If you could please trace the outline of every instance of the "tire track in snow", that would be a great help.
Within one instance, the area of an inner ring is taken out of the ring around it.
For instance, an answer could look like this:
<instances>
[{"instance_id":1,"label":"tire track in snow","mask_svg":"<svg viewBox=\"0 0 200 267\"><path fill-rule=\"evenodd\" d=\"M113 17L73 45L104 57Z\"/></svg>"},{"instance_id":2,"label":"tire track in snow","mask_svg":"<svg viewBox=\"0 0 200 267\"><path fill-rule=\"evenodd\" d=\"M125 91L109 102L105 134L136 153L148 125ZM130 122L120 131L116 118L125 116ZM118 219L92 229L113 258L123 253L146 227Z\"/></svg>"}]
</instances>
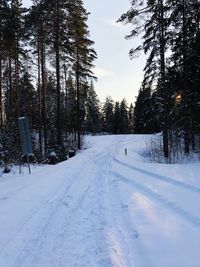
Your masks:
<instances>
[{"instance_id":1,"label":"tire track in snow","mask_svg":"<svg viewBox=\"0 0 200 267\"><path fill-rule=\"evenodd\" d=\"M104 266L109 267L113 266L111 262L105 246L106 241L103 232L106 224L103 216L104 210L101 197L102 197L102 190L101 186L103 175L102 170L98 170L98 175L95 176L95 182L97 181L101 182L97 184L99 194L96 197L96 192L92 192L92 196L88 197L91 191L90 185L92 176L83 183L80 196L73 200L73 205L71 206L67 195L76 191L71 192L71 188L85 177L85 175L89 175L88 170L89 164L84 164L84 166L81 170L78 177L66 188L65 183L62 186L64 190L59 190L57 194L51 199L41 205L41 208L31 215L21 226L19 230L8 243L4 250L4 258L10 258L11 265L16 267L29 266L66 266L66 247L70 243L65 241L68 236L73 241L73 237L77 235L73 232L75 224L85 225L89 232L83 233L78 231L80 236L76 237L79 242L75 245L73 244L70 250L74 256L72 260L74 263L73 267L87 266ZM78 243L82 243L80 239L86 240L91 239L93 246L92 250L94 250L92 257L90 254L91 248L90 244L84 245L81 251L77 250ZM88 205L89 211L84 207L85 214L81 212L84 202L91 202L91 209ZM100 161L101 156L107 155L103 149L96 158L96 162ZM49 236L53 233L54 244L48 244ZM96 209L101 209L100 213L94 210L94 202L99 203L95 205ZM51 263L45 257L48 253ZM92 237L93 233L97 236L96 240ZM95 253L100 257L96 261ZM86 265L82 264L81 261L88 263ZM95 220L95 215L99 220ZM18 247L18 251L13 248ZM98 242L98 246L96 245L96 241ZM92 219L92 224L89 223ZM87 253L83 250L86 249ZM40 264L42 260L42 265Z\"/></svg>"},{"instance_id":2,"label":"tire track in snow","mask_svg":"<svg viewBox=\"0 0 200 267\"><path fill-rule=\"evenodd\" d=\"M0 253L2 255L2 259L7 257L8 259L13 257L13 252L16 256L14 266L23 266L23 263L28 256L32 254L32 253L37 247L38 243L44 234L45 230L52 219L58 211L58 206L59 207L63 199L66 198L67 194L70 189L74 184L80 177L80 175L83 170L81 169L76 175L76 179L71 178L69 184L69 180L65 180L61 185L57 191L49 198L42 202L39 208L35 209L18 228L16 232L12 234L12 238L7 241L7 242L1 250ZM14 246L21 249L21 251L13 251ZM12 257L8 257L9 254ZM12 245L15 244L15 246Z\"/></svg>"},{"instance_id":3,"label":"tire track in snow","mask_svg":"<svg viewBox=\"0 0 200 267\"><path fill-rule=\"evenodd\" d=\"M121 181L134 187L140 192L145 195L152 200L160 203L164 205L163 206L173 212L180 217L186 222L195 227L199 229L200 227L200 218L194 216L182 208L178 206L175 202L173 202L170 200L155 192L150 188L132 180L131 180L124 176L114 171L113 170L113 175Z\"/></svg>"},{"instance_id":4,"label":"tire track in snow","mask_svg":"<svg viewBox=\"0 0 200 267\"><path fill-rule=\"evenodd\" d=\"M139 233L130 222L131 221L130 216L128 212L125 208L125 206L120 198L120 194L117 182L111 171L113 162L114 156L117 152L124 144L129 143L123 136L120 141L112 143L108 151L104 152L99 156L93 160L102 173L104 173L105 178L104 180L106 192L105 214L107 222L107 232L106 230L107 237L108 247L110 251L110 256L114 267L115 266L127 267L138 266L144 266L144 262L148 261L151 267L150 261L146 259L148 258L147 252L145 256L140 251L144 251L143 246L139 238Z\"/></svg>"},{"instance_id":5,"label":"tire track in snow","mask_svg":"<svg viewBox=\"0 0 200 267\"><path fill-rule=\"evenodd\" d=\"M96 167L95 159L100 158L100 154L105 153L103 152L91 155L91 158L87 156L93 167L95 167L95 173L93 172L92 178L90 182L90 190L87 195L87 196L81 204L81 207L74 212L71 220L68 220L68 224L65 224L64 232L64 236L72 236L70 232L76 232L76 249L79 246L79 252L75 251L71 248L71 254L73 254L73 263L73 267L78 267L82 266L87 267L94 267L92 266L101 267L103 266L108 267L113 267L108 254L104 232L107 224L106 219L104 215L104 205L102 199L105 193L103 183L103 177L104 173ZM67 257L64 252L67 250L67 246L65 242L63 242L62 255L59 262L59 266L66 266L62 263L66 261ZM77 222L80 227L74 229L74 225L77 225ZM80 247L79 244L84 244ZM73 240L70 242L74 242Z\"/></svg>"},{"instance_id":6,"label":"tire track in snow","mask_svg":"<svg viewBox=\"0 0 200 267\"><path fill-rule=\"evenodd\" d=\"M83 266L88 267L96 266L100 267L104 266L109 267L113 266L111 263L105 247L105 239L103 234L105 221L102 217L103 207L99 210L99 205L102 205L101 201L102 193L98 183L95 188L98 188L99 195L94 188L96 180L100 181L100 177L103 173L98 173L93 176L94 172L90 172L88 163L82 171L78 180L72 187L80 186L78 182L82 182L80 195L76 196L74 200L67 201L67 198L59 199L60 204L64 203L64 205L59 205L53 208L53 210L50 214L49 219L44 222L41 226L39 224L39 229L35 235L35 243L33 243L31 239L25 247L29 246L29 250L21 254L16 263L15 267L30 266L66 266L66 262L71 261L70 266L77 267ZM48 235L53 234L53 237L49 239L50 243L53 238L53 242L49 247L48 240ZM71 187L67 194L73 196L74 191ZM44 255L49 255L49 260L47 261ZM48 210L46 215L44 215L45 219L48 216ZM51 205L56 205L54 200ZM52 227L54 229L52 234Z\"/></svg>"},{"instance_id":7,"label":"tire track in snow","mask_svg":"<svg viewBox=\"0 0 200 267\"><path fill-rule=\"evenodd\" d=\"M137 168L139 167L134 167L126 163L121 161L115 157L114 158L115 162L116 162L134 171L136 171L146 175L154 179L171 184L184 189L191 191L195 193L200 194L200 188L190 184L187 184L187 183L175 180L170 177L164 176L157 174L154 173L143 169Z\"/></svg>"},{"instance_id":8,"label":"tire track in snow","mask_svg":"<svg viewBox=\"0 0 200 267\"><path fill-rule=\"evenodd\" d=\"M148 267L152 266L148 253L143 246L142 239L140 238L140 234L134 224L131 220L130 215L128 211L128 205L121 200L119 186L118 181L110 170L110 179L109 183L110 189L110 204L114 210L113 218L114 226L114 231L116 231L116 235L119 239L120 243L123 244L123 248L124 256L126 255L126 262L124 266L128 267L137 266L145 266L146 262L148 262Z\"/></svg>"},{"instance_id":9,"label":"tire track in snow","mask_svg":"<svg viewBox=\"0 0 200 267\"><path fill-rule=\"evenodd\" d=\"M107 260L103 262L99 265L98 263L90 266L96 266L101 267L103 266L108 267L121 266L119 267L131 266L126 264L125 264L124 260L122 256L121 249L120 247L113 247L109 238L114 226L116 225L116 219L111 219L113 212L113 202L111 203L110 197L109 178L109 174L111 163L111 159L112 157L110 153L107 147L103 150L94 155L90 155L89 160L92 161L95 166L98 170L97 186L99 192L98 197L99 206L101 214L101 219L102 217L104 222L103 225L103 233L102 231L104 243L102 244L106 250ZM115 236L121 241L120 245L126 243L125 240L120 238L120 233ZM113 149L113 141L110 145ZM115 256L115 261L113 258L113 253ZM112 210L109 208L112 207ZM119 228L118 231L119 232Z\"/></svg>"},{"instance_id":10,"label":"tire track in snow","mask_svg":"<svg viewBox=\"0 0 200 267\"><path fill-rule=\"evenodd\" d=\"M23 251L17 261L16 267L29 266L49 266L51 260L47 259L47 254L54 264L50 266L58 266L57 263L59 263L60 259L60 253L57 252L57 246L59 251L62 247L61 244L57 240L61 240L64 233L64 228L67 223L73 216L76 210L80 207L82 202L86 196L89 190L89 186L85 188L83 188L81 193L75 201L74 205L70 206L68 203L71 198L71 195L69 195L70 190L79 179L83 177L81 175L70 185L61 197L52 201L47 209L48 210L47 215L44 216L45 220L40 224L38 226L35 235L35 239L29 239L28 244L29 250L25 252ZM51 243L51 238L53 238L55 242ZM59 266L66 266L63 263ZM27 244L25 246L27 249ZM62 255L64 252L62 250Z\"/></svg>"},{"instance_id":11,"label":"tire track in snow","mask_svg":"<svg viewBox=\"0 0 200 267\"><path fill-rule=\"evenodd\" d=\"M99 172L100 176L98 180L102 182L98 184L104 189L101 190L103 194L99 195L100 196L99 201L101 201L101 205L103 209L103 216L105 219L105 225L104 236L106 247L108 251L109 255L109 263L101 265L96 265L100 267L103 266L107 267L110 266L118 266L123 267L130 266L129 261L125 256L125 252L128 251L129 249L126 240L123 235L121 230L117 223L118 219L115 214L114 209L118 208L111 197L112 191L111 193L110 174L111 163L113 156L112 150L113 152L116 146L116 142L112 140L110 145L109 143L109 148L107 147L102 149L102 151L97 153L96 155L92 155L88 157L95 165ZM126 246L126 251L124 250Z\"/></svg>"},{"instance_id":12,"label":"tire track in snow","mask_svg":"<svg viewBox=\"0 0 200 267\"><path fill-rule=\"evenodd\" d=\"M90 186L82 188L82 192L78 197L73 204L69 204L73 197L69 194L72 187L75 183L67 191L65 196L61 199L58 200L58 204L54 211L49 218L49 219L40 229L39 233L37 233L36 245L31 252L31 259L28 259L28 265L25 261L25 265L22 265L19 261L19 264L15 267L27 266L31 266L35 267L35 264L31 265L31 263L39 262L37 266L49 266L50 263L52 267L53 266L65 266L65 264L62 260L62 255L66 254L67 250L62 250L63 244L66 240L66 236L65 228L69 226L70 220L73 220L74 215L77 210L81 208L82 203L86 197L90 188ZM47 254L48 256L49 259L47 259Z\"/></svg>"}]
</instances>

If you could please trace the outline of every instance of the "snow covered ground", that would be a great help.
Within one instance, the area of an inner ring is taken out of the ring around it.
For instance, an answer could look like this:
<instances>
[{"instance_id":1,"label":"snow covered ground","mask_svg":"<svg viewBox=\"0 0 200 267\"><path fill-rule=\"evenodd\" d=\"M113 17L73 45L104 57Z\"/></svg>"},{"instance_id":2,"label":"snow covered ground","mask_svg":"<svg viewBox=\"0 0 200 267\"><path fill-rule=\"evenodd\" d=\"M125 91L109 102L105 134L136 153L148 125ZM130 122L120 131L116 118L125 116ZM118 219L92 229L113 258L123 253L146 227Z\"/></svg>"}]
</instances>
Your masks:
<instances>
[{"instance_id":1,"label":"snow covered ground","mask_svg":"<svg viewBox=\"0 0 200 267\"><path fill-rule=\"evenodd\" d=\"M0 267L112 267L200 267L200 164L169 165L152 163L147 163L142 156L147 136L128 135L114 136L88 137L87 142L88 148L72 159L54 166L48 166L34 170L32 175L7 174L0 177ZM128 151L128 156L124 152L126 147Z\"/></svg>"}]
</instances>

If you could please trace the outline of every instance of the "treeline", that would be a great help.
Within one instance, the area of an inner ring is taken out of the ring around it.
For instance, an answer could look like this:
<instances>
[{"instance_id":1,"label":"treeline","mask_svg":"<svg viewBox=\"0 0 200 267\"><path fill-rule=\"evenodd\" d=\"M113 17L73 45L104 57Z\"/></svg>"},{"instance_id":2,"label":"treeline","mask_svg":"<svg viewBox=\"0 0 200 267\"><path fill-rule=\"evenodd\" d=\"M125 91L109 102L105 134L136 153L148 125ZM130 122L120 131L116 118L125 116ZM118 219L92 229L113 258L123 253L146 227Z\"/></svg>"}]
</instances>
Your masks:
<instances>
[{"instance_id":1,"label":"treeline","mask_svg":"<svg viewBox=\"0 0 200 267\"><path fill-rule=\"evenodd\" d=\"M67 158L69 152L81 147L82 135L86 133L112 133L116 134L133 132L133 106L128 107L125 99L120 102L114 102L109 96L104 103L100 103L94 87L93 63L97 56L93 47L94 43L90 38L87 22L88 14L81 0L33 0L30 8L23 8L21 0L1 0L0 5L0 166L18 162L23 159L20 142L18 123L18 117L28 117L31 129L34 158L30 159L39 162L58 162Z\"/></svg>"},{"instance_id":2,"label":"treeline","mask_svg":"<svg viewBox=\"0 0 200 267\"><path fill-rule=\"evenodd\" d=\"M111 97L107 97L105 102L103 103L101 111L101 132L103 132L113 134L125 134L132 133L134 132L133 123L133 119L134 109L132 104L131 103L129 107L127 103L128 102L124 99L120 102L114 102Z\"/></svg>"},{"instance_id":3,"label":"treeline","mask_svg":"<svg viewBox=\"0 0 200 267\"><path fill-rule=\"evenodd\" d=\"M142 49L148 56L144 72L144 79L135 106L134 119L135 133L153 133L163 131L163 153L165 158L169 158L175 146L177 150L183 147L185 155L189 155L192 152L200 152L200 69L200 0L165 0L143 1L137 0L131 2L131 9L121 16L118 22L130 23L134 26L131 32L127 37L128 39L136 36L142 34L143 41L141 45L131 50L130 55L133 59Z\"/></svg>"},{"instance_id":4,"label":"treeline","mask_svg":"<svg viewBox=\"0 0 200 267\"><path fill-rule=\"evenodd\" d=\"M114 101L109 95L104 102L100 102L96 93L94 89L93 82L88 90L87 98L85 102L84 113L82 114L83 122L82 126L83 134L90 134L94 135L99 134L128 134L134 132L134 126L133 121L134 109L132 104L128 105L126 98L121 101Z\"/></svg>"},{"instance_id":5,"label":"treeline","mask_svg":"<svg viewBox=\"0 0 200 267\"><path fill-rule=\"evenodd\" d=\"M84 7L82 0L33 0L32 5L29 9L22 7L22 0L2 0L0 3L0 157L4 162L9 161L14 162L20 158L20 145L18 129L18 117L27 116L30 122L30 127L33 134L34 154L37 160L43 162L47 160L50 155L56 155L58 161L66 158L69 149L81 148L81 134L83 130L85 119L85 105L89 100L91 89L91 82L94 78L92 70L94 61L96 57L96 53L93 47L94 42L90 39L88 25L87 25L88 13Z\"/></svg>"}]
</instances>

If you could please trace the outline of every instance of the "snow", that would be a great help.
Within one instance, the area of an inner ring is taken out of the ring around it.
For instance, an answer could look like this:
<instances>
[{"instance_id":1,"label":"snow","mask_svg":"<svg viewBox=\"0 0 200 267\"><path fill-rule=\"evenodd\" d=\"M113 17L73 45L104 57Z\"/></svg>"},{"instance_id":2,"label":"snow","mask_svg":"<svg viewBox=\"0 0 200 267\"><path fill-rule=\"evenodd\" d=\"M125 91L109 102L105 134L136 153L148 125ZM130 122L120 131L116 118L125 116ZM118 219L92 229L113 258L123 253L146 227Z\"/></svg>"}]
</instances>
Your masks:
<instances>
[{"instance_id":1,"label":"snow","mask_svg":"<svg viewBox=\"0 0 200 267\"><path fill-rule=\"evenodd\" d=\"M86 149L71 159L54 166L47 166L33 169L31 175L26 174L25 168L23 176L16 173L3 174L0 179L0 267L112 267L200 267L200 261L200 181L199 177L200 169L200 163L195 163L170 165L146 162L142 156L146 147L146 142L150 136L136 135L119 135L117 136L88 136L86 140ZM128 155L124 155L126 147Z\"/></svg>"}]
</instances>

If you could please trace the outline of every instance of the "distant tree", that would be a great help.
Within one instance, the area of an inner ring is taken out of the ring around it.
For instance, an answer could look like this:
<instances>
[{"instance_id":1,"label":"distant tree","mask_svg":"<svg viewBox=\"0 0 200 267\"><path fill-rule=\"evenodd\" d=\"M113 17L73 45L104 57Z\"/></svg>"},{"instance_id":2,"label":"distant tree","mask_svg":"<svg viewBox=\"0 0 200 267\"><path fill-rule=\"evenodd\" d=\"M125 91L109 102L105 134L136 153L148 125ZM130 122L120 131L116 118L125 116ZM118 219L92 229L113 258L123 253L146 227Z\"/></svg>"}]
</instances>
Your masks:
<instances>
[{"instance_id":1,"label":"distant tree","mask_svg":"<svg viewBox=\"0 0 200 267\"><path fill-rule=\"evenodd\" d=\"M113 133L115 134L119 134L120 132L120 123L121 117L120 108L120 104L119 102L115 102L114 110L113 119Z\"/></svg>"},{"instance_id":2,"label":"distant tree","mask_svg":"<svg viewBox=\"0 0 200 267\"><path fill-rule=\"evenodd\" d=\"M91 81L91 84L88 89L87 93L86 108L86 118L85 127L86 131L91 133L93 134L99 132L100 132L101 127L100 122L101 124L100 111L100 105L99 100L96 93L94 89L94 85Z\"/></svg>"},{"instance_id":3,"label":"distant tree","mask_svg":"<svg viewBox=\"0 0 200 267\"><path fill-rule=\"evenodd\" d=\"M158 109L163 105L159 102L161 98L154 94L151 94L151 89L148 87L143 86L140 90L138 96L136 100L134 111L134 125L133 123L134 129L134 133L141 134L148 133L152 133L159 132L161 125L161 116L162 112Z\"/></svg>"},{"instance_id":4,"label":"distant tree","mask_svg":"<svg viewBox=\"0 0 200 267\"><path fill-rule=\"evenodd\" d=\"M128 126L129 130L129 133L133 133L134 131L134 108L132 102L131 104L128 111L128 116L129 128Z\"/></svg>"},{"instance_id":5,"label":"distant tree","mask_svg":"<svg viewBox=\"0 0 200 267\"><path fill-rule=\"evenodd\" d=\"M125 99L123 99L120 104L120 113L119 128L119 133L124 134L129 132L128 114L128 108L127 103Z\"/></svg>"},{"instance_id":6,"label":"distant tree","mask_svg":"<svg viewBox=\"0 0 200 267\"><path fill-rule=\"evenodd\" d=\"M114 103L111 97L107 97L105 103L103 105L102 112L103 120L102 125L103 131L109 133L113 133L113 128L114 112Z\"/></svg>"}]
</instances>

